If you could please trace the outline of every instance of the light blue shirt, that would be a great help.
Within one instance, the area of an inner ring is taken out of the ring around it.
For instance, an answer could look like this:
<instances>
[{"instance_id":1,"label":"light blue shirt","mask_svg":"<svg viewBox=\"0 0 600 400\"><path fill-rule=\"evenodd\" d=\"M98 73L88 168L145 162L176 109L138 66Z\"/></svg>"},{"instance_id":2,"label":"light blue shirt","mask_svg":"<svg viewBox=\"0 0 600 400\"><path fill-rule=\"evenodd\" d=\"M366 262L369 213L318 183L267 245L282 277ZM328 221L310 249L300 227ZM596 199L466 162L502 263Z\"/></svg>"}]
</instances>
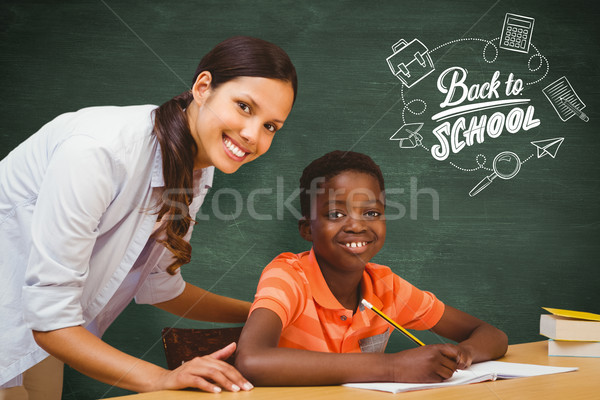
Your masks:
<instances>
[{"instance_id":1,"label":"light blue shirt","mask_svg":"<svg viewBox=\"0 0 600 400\"><path fill-rule=\"evenodd\" d=\"M15 149L0 163L0 312L0 385L18 378L21 373L45 358L47 354L34 341L31 330L48 331L82 324L99 337L135 295L137 303L155 303L169 300L181 294L186 285L180 274L170 275L166 271L173 258L169 250L149 238L156 223L156 204L161 201L164 188L160 147L152 131L154 105L125 107L93 107L62 115L47 124ZM194 218L212 182L214 166L194 173L194 197L189 213ZM192 226L185 239L191 236Z\"/></svg>"}]
</instances>

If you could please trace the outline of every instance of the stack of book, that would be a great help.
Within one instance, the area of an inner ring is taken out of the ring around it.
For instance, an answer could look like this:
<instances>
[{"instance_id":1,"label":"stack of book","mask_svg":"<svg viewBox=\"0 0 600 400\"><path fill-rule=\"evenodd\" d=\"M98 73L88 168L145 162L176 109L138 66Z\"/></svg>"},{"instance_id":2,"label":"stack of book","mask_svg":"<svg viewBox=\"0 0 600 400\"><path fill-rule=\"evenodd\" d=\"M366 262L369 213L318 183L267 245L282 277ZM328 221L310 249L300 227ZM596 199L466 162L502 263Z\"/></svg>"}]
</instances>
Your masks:
<instances>
[{"instance_id":1,"label":"stack of book","mask_svg":"<svg viewBox=\"0 0 600 400\"><path fill-rule=\"evenodd\" d=\"M598 357L600 357L600 314L542 307L552 314L542 314L540 320L540 334L551 338L548 342L548 356L555 356Z\"/></svg>"}]
</instances>

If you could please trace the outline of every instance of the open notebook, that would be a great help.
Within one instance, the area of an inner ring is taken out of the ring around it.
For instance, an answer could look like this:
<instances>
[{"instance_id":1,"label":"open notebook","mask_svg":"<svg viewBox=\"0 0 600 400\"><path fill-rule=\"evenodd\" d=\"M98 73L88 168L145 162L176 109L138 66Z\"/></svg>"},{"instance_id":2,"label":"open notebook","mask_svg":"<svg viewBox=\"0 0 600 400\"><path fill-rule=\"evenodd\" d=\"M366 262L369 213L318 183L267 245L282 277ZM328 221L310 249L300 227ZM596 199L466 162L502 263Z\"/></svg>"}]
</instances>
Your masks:
<instances>
[{"instance_id":1,"label":"open notebook","mask_svg":"<svg viewBox=\"0 0 600 400\"><path fill-rule=\"evenodd\" d=\"M456 371L451 378L439 383L403 383L385 382L363 383L353 383L345 384L344 386L355 388L385 391L394 393L459 385L499 379L507 379L552 374L574 371L579 368L573 367L558 367L529 364L512 363L496 361L488 361L471 365L468 369Z\"/></svg>"}]
</instances>

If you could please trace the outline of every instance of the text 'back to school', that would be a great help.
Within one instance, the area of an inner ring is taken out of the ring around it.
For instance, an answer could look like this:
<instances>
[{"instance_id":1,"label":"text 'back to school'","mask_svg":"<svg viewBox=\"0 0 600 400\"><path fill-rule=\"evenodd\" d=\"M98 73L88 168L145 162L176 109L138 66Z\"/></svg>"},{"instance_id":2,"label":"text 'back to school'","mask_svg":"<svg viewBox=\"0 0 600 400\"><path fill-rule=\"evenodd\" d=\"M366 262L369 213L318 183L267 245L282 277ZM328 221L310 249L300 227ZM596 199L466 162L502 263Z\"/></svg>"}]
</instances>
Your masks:
<instances>
[{"instance_id":1,"label":"text 'back to school'","mask_svg":"<svg viewBox=\"0 0 600 400\"><path fill-rule=\"evenodd\" d=\"M432 130L439 143L431 146L431 154L437 160L441 161L445 160L452 154L456 154L466 147L472 146L476 143L480 144L484 142L486 138L498 138L504 131L514 134L522 130L527 131L540 125L540 120L534 118L534 106L528 104L531 99L514 98L522 94L524 88L523 79L516 79L513 73L509 74L503 83L500 79L501 71L495 71L489 81L481 84L475 83L467 86L468 71L461 67L455 66L447 69L440 74L437 81L437 89L446 96L440 106L444 110L434 115L431 120L441 123ZM506 113L498 111L488 115L466 117L461 115L514 106ZM447 119L455 119L452 123Z\"/></svg>"}]
</instances>

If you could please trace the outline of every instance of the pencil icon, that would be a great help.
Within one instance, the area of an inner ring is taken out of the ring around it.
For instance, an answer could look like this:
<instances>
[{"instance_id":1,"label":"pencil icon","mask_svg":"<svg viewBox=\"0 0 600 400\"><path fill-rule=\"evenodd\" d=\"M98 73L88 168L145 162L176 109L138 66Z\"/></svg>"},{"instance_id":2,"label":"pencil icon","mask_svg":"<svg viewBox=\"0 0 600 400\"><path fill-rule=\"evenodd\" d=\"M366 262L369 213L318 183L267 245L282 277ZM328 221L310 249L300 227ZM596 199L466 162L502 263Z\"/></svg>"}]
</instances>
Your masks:
<instances>
[{"instance_id":1,"label":"pencil icon","mask_svg":"<svg viewBox=\"0 0 600 400\"><path fill-rule=\"evenodd\" d=\"M367 308L373 311L391 325L398 330L407 337L420 346L425 346L425 344L401 326L394 321L389 317L366 300L362 299L361 303Z\"/></svg>"},{"instance_id":2,"label":"pencil icon","mask_svg":"<svg viewBox=\"0 0 600 400\"><path fill-rule=\"evenodd\" d=\"M582 120L585 122L589 122L589 117L581 110L576 107L572 102L562 97L559 100L571 111Z\"/></svg>"}]
</instances>

